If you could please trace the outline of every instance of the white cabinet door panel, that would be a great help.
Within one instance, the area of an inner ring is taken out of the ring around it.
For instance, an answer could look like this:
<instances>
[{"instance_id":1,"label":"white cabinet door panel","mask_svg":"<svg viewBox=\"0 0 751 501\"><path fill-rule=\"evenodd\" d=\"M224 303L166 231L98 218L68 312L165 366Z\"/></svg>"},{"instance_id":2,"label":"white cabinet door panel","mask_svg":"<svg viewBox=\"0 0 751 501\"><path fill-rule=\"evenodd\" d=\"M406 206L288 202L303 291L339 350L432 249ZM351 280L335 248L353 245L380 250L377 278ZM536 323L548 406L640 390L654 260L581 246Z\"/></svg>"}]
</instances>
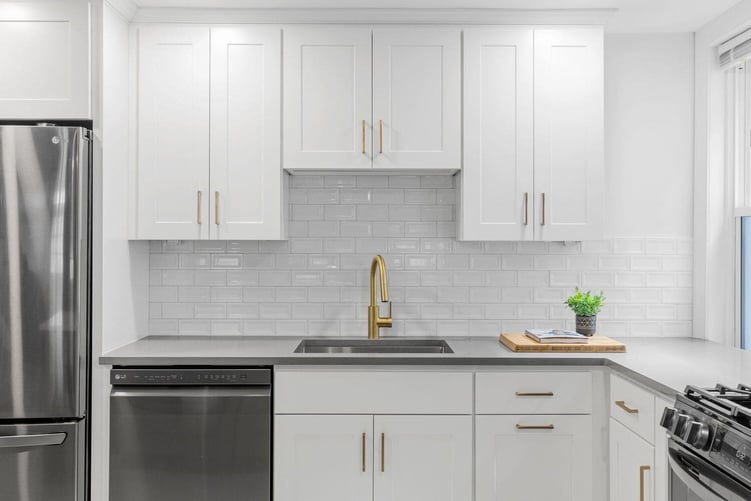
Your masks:
<instances>
[{"instance_id":1,"label":"white cabinet door panel","mask_svg":"<svg viewBox=\"0 0 751 501\"><path fill-rule=\"evenodd\" d=\"M90 6L88 0L70 0L63 2L59 1L9 2L0 2L0 65L3 75L0 79L0 119L91 119L90 108L91 75L90 70Z\"/></svg>"},{"instance_id":2,"label":"white cabinet door panel","mask_svg":"<svg viewBox=\"0 0 751 501\"><path fill-rule=\"evenodd\" d=\"M274 501L372 501L373 475L373 456L372 443L373 417L369 415L338 416L334 415L315 416L311 415L287 415L275 417L274 464Z\"/></svg>"},{"instance_id":3,"label":"white cabinet door panel","mask_svg":"<svg viewBox=\"0 0 751 501\"><path fill-rule=\"evenodd\" d=\"M173 27L155 26L139 28L138 33L138 114L137 237L141 239L206 239L209 232L209 27Z\"/></svg>"},{"instance_id":4,"label":"white cabinet door panel","mask_svg":"<svg viewBox=\"0 0 751 501\"><path fill-rule=\"evenodd\" d=\"M510 416L477 416L475 432L476 476L476 501L538 501L545 500L568 501L592 501L592 419L589 415L567 416L554 415L546 416ZM538 427L543 429L519 429L517 426ZM552 425L553 429L545 429Z\"/></svg>"},{"instance_id":5,"label":"white cabinet door panel","mask_svg":"<svg viewBox=\"0 0 751 501\"><path fill-rule=\"evenodd\" d=\"M640 437L615 420L610 418L610 501L632 501L637 500L654 501L654 448Z\"/></svg>"},{"instance_id":6,"label":"white cabinet door panel","mask_svg":"<svg viewBox=\"0 0 751 501\"><path fill-rule=\"evenodd\" d=\"M600 28L554 29L535 30L534 57L535 203L541 212L537 218L535 238L541 240L581 240L601 237L604 133L603 128L603 32Z\"/></svg>"},{"instance_id":7,"label":"white cabinet door panel","mask_svg":"<svg viewBox=\"0 0 751 501\"><path fill-rule=\"evenodd\" d=\"M211 29L211 159L210 180L211 186L210 221L211 239L244 239L267 240L279 239L283 235L282 206L283 195L280 142L281 112L281 30L277 28L253 26L230 26Z\"/></svg>"},{"instance_id":8,"label":"white cabinet door panel","mask_svg":"<svg viewBox=\"0 0 751 501\"><path fill-rule=\"evenodd\" d=\"M288 169L346 169L371 167L372 115L371 90L371 30L366 27L323 26L319 27L292 27L284 31L284 167Z\"/></svg>"},{"instance_id":9,"label":"white cabinet door panel","mask_svg":"<svg viewBox=\"0 0 751 501\"><path fill-rule=\"evenodd\" d=\"M535 206L533 199L533 29L499 27L495 28L470 28L464 31L464 163L461 174L461 204L460 239L465 240L531 240L534 236Z\"/></svg>"},{"instance_id":10,"label":"white cabinet door panel","mask_svg":"<svg viewBox=\"0 0 751 501\"><path fill-rule=\"evenodd\" d=\"M374 429L376 467L374 475L374 500L379 501L466 501L472 499L472 416L375 416Z\"/></svg>"},{"instance_id":11,"label":"white cabinet door panel","mask_svg":"<svg viewBox=\"0 0 751 501\"><path fill-rule=\"evenodd\" d=\"M453 28L434 28L411 27L407 28L378 28L373 31L373 92L374 168L432 169L459 169L461 165L461 51L460 30Z\"/></svg>"}]
</instances>

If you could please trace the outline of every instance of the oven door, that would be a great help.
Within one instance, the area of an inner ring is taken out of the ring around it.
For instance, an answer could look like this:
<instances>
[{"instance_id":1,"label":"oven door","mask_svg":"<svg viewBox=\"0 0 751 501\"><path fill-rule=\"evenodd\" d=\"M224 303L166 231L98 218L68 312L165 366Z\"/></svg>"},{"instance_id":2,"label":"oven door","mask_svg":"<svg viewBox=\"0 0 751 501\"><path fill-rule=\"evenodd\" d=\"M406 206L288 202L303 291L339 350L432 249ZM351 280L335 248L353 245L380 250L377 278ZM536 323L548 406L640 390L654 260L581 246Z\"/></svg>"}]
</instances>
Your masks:
<instances>
[{"instance_id":1,"label":"oven door","mask_svg":"<svg viewBox=\"0 0 751 501\"><path fill-rule=\"evenodd\" d=\"M668 445L668 458L670 466L670 483L671 501L746 501L751 499L751 490L714 466L703 458L686 449L670 438Z\"/></svg>"}]
</instances>

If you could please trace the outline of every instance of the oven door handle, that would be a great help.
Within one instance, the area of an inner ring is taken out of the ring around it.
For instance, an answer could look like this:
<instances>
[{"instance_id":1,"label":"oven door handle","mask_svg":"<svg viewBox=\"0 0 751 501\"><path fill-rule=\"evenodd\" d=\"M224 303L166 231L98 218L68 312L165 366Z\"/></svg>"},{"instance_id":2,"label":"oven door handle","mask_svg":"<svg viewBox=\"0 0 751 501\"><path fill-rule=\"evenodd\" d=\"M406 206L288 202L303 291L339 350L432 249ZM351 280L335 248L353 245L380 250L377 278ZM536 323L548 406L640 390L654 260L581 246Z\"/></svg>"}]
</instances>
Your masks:
<instances>
[{"instance_id":1,"label":"oven door handle","mask_svg":"<svg viewBox=\"0 0 751 501\"><path fill-rule=\"evenodd\" d=\"M725 499L705 485L701 480L684 467L682 463L673 456L675 455L668 453L668 461L671 469L674 474L695 493L700 496L701 499L707 501L725 501Z\"/></svg>"}]
</instances>

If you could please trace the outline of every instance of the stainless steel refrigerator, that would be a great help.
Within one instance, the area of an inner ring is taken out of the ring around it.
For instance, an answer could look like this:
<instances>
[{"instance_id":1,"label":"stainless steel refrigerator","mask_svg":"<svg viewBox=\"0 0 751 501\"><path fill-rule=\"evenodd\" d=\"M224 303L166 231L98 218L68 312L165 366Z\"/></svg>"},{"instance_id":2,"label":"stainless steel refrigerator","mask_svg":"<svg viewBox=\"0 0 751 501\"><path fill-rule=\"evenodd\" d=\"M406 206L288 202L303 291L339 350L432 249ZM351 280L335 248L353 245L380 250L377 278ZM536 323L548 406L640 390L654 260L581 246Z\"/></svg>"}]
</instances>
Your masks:
<instances>
[{"instance_id":1,"label":"stainless steel refrigerator","mask_svg":"<svg viewBox=\"0 0 751 501\"><path fill-rule=\"evenodd\" d=\"M88 433L90 309L90 134L85 128L46 126L0 126L0 501L83 501L87 494L88 470Z\"/></svg>"}]
</instances>

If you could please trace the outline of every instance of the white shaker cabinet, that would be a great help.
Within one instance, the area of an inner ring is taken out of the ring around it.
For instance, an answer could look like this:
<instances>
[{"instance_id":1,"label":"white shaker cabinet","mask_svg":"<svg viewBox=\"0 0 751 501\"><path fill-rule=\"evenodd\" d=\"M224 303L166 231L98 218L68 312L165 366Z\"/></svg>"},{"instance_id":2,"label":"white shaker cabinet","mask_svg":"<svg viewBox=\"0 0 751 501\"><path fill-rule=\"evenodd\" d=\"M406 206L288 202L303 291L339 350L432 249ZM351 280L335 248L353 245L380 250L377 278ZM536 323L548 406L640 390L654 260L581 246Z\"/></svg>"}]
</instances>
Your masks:
<instances>
[{"instance_id":1,"label":"white shaker cabinet","mask_svg":"<svg viewBox=\"0 0 751 501\"><path fill-rule=\"evenodd\" d=\"M495 28L469 28L464 32L464 167L461 174L460 201L461 211L460 240L530 240L534 239L533 129L533 30L526 28L499 27Z\"/></svg>"},{"instance_id":2,"label":"white shaker cabinet","mask_svg":"<svg viewBox=\"0 0 751 501\"><path fill-rule=\"evenodd\" d=\"M539 210L536 238L542 240L580 240L601 238L602 227L602 201L604 165L604 78L603 33L601 28L581 28L577 29L551 29L535 30L534 85L534 149L535 203Z\"/></svg>"},{"instance_id":3,"label":"white shaker cabinet","mask_svg":"<svg viewBox=\"0 0 751 501\"><path fill-rule=\"evenodd\" d=\"M132 233L134 239L256 239L271 240L284 238L286 213L280 147L281 95L281 29L251 26L169 26L157 25L137 28L137 134L136 191L133 197L136 223Z\"/></svg>"},{"instance_id":4,"label":"white shaker cabinet","mask_svg":"<svg viewBox=\"0 0 751 501\"><path fill-rule=\"evenodd\" d=\"M369 415L284 415L275 417L274 498L279 501L367 501L372 499L373 477L373 417Z\"/></svg>"},{"instance_id":5,"label":"white shaker cabinet","mask_svg":"<svg viewBox=\"0 0 751 501\"><path fill-rule=\"evenodd\" d=\"M88 0L0 2L0 65L3 75L0 79L0 119L91 119L91 106L90 37L91 33L90 4Z\"/></svg>"},{"instance_id":6,"label":"white shaker cabinet","mask_svg":"<svg viewBox=\"0 0 751 501\"><path fill-rule=\"evenodd\" d=\"M610 418L610 501L654 501L654 447L616 420Z\"/></svg>"},{"instance_id":7,"label":"white shaker cabinet","mask_svg":"<svg viewBox=\"0 0 751 501\"><path fill-rule=\"evenodd\" d=\"M364 27L330 26L318 27L303 27L284 29L284 167L288 169L358 169L371 167L372 142L371 57L371 29Z\"/></svg>"},{"instance_id":8,"label":"white shaker cabinet","mask_svg":"<svg viewBox=\"0 0 751 501\"><path fill-rule=\"evenodd\" d=\"M465 501L472 498L472 416L423 416L374 416L374 432L376 456L374 479L374 501Z\"/></svg>"},{"instance_id":9,"label":"white shaker cabinet","mask_svg":"<svg viewBox=\"0 0 751 501\"><path fill-rule=\"evenodd\" d=\"M373 92L374 168L425 169L458 169L461 164L461 34L459 29L439 27L395 27L373 29Z\"/></svg>"},{"instance_id":10,"label":"white shaker cabinet","mask_svg":"<svg viewBox=\"0 0 751 501\"><path fill-rule=\"evenodd\" d=\"M207 239L209 235L209 57L210 29L206 27L184 26L156 26L138 29L137 132L137 147L136 234L138 239L183 239L190 240Z\"/></svg>"},{"instance_id":11,"label":"white shaker cabinet","mask_svg":"<svg viewBox=\"0 0 751 501\"><path fill-rule=\"evenodd\" d=\"M603 91L604 87L603 36L601 28L576 28L540 29L517 27L467 28L464 34L464 164L461 175L459 240L535 240L558 241L596 239L602 236L602 199L604 162L604 130Z\"/></svg>"},{"instance_id":12,"label":"white shaker cabinet","mask_svg":"<svg viewBox=\"0 0 751 501\"><path fill-rule=\"evenodd\" d=\"M476 458L476 501L522 501L527 500L592 501L592 418L588 415L517 415L495 416L483 415L476 418L475 438Z\"/></svg>"},{"instance_id":13,"label":"white shaker cabinet","mask_svg":"<svg viewBox=\"0 0 751 501\"><path fill-rule=\"evenodd\" d=\"M290 170L359 170L375 168L381 170L458 170L461 166L461 32L459 28L407 26L372 29L366 26L296 26L284 30L284 168Z\"/></svg>"}]
</instances>

